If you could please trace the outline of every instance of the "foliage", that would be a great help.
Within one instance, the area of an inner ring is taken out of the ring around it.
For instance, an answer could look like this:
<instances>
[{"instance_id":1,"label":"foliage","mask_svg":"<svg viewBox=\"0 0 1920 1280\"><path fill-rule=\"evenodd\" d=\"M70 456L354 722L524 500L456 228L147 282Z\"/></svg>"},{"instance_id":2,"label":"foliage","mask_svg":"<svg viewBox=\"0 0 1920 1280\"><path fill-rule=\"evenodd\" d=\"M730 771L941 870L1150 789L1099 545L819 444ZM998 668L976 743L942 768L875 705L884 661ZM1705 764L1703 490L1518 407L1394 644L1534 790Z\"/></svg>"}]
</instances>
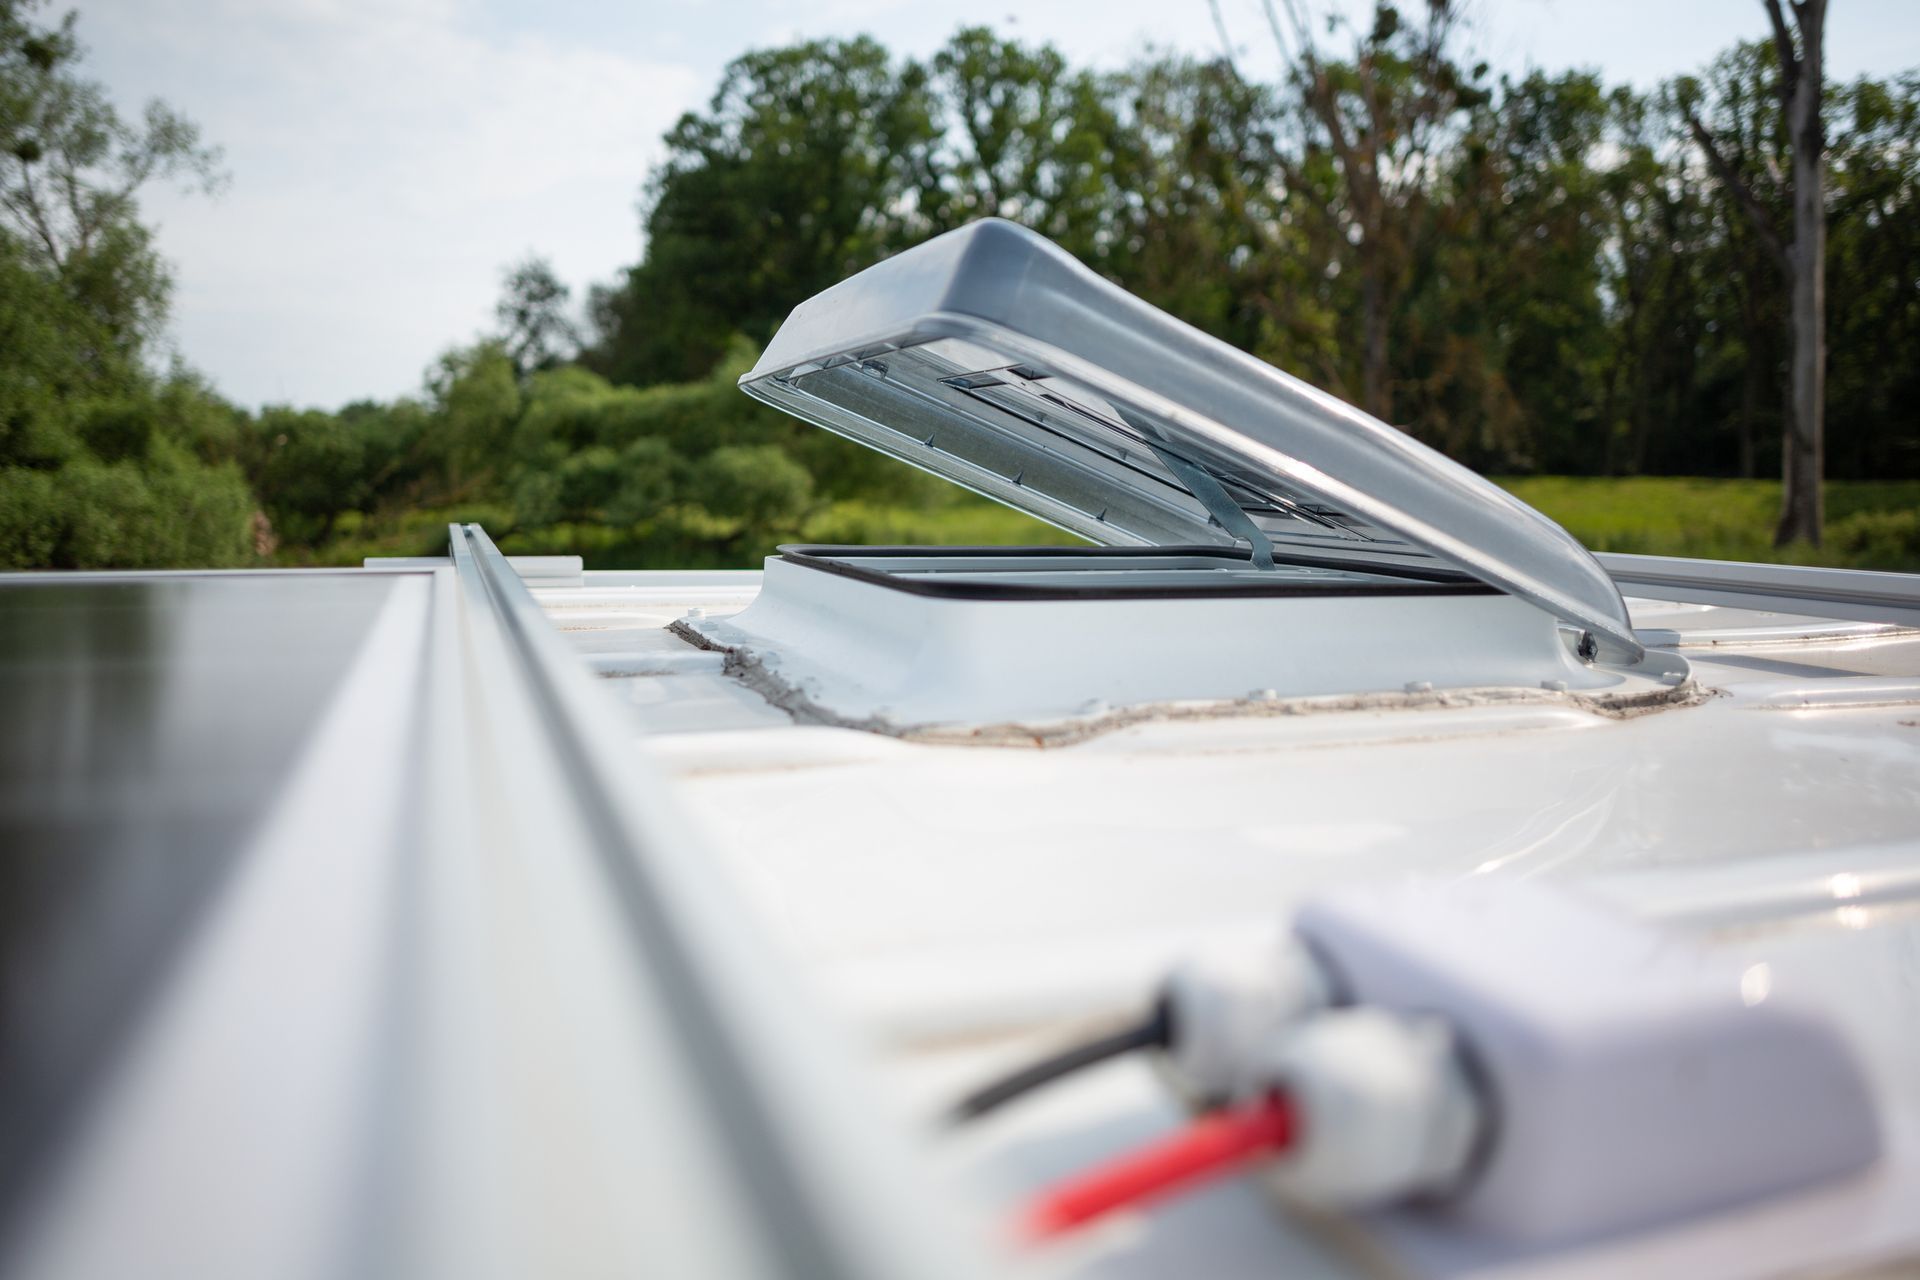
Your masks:
<instances>
[{"instance_id":1,"label":"foliage","mask_svg":"<svg viewBox=\"0 0 1920 1280\"><path fill-rule=\"evenodd\" d=\"M811 475L776 445L727 445L714 450L695 468L688 484L691 498L710 513L725 513L746 529L774 530L794 528L809 506L814 492Z\"/></svg>"},{"instance_id":2,"label":"foliage","mask_svg":"<svg viewBox=\"0 0 1920 1280\"><path fill-rule=\"evenodd\" d=\"M1451 5L1377 6L1370 22L1321 34L1304 2L1274 9L1293 72L1276 85L1252 84L1227 63L1151 56L1118 76L1076 72L1053 51L965 29L926 62L892 61L872 41L810 43L747 56L731 66L709 110L683 119L649 188L648 254L602 302L587 363L621 382L683 381L719 358L727 331L763 340L789 308L828 282L970 217L991 213L1036 225L1122 284L1212 333L1380 413L1472 466L1491 470L1754 475L1777 470L1786 356L1784 286L1733 198L1712 176L1684 121L1698 109L1742 173L1778 169L1785 157L1773 87L1779 64L1763 41L1736 46L1698 76L1641 95L1581 70L1493 80L1466 55ZM1920 278L1920 79L1909 76L1832 87L1830 293L1862 304L1833 307L1830 468L1837 475L1920 474L1913 400ZM801 214L780 211L799 192L811 201Z\"/></svg>"},{"instance_id":3,"label":"foliage","mask_svg":"<svg viewBox=\"0 0 1920 1280\"><path fill-rule=\"evenodd\" d=\"M1129 127L1127 184L1134 207L1122 277L1131 288L1194 325L1241 348L1294 367L1325 368L1331 348L1332 315L1312 293L1314 277L1301 228L1286 217L1287 193L1271 181L1279 166L1278 108L1272 91L1244 81L1225 63L1161 57L1140 63L1111 84Z\"/></svg>"},{"instance_id":4,"label":"foliage","mask_svg":"<svg viewBox=\"0 0 1920 1280\"><path fill-rule=\"evenodd\" d=\"M422 470L435 477L445 490L456 496L488 491L501 476L523 400L517 371L509 354L499 341L490 340L445 353L428 376L427 391L431 410L416 448Z\"/></svg>"},{"instance_id":5,"label":"foliage","mask_svg":"<svg viewBox=\"0 0 1920 1280\"><path fill-rule=\"evenodd\" d=\"M1071 71L1059 51L997 38L989 29L964 28L923 67L909 64L902 74L902 85L925 85L925 108L931 111L937 140L912 172L910 229L923 234L944 231L984 216L1008 217L1034 227L1089 264L1118 270L1127 248L1120 239L1130 219L1127 196L1133 148L1110 84L1091 73Z\"/></svg>"},{"instance_id":6,"label":"foliage","mask_svg":"<svg viewBox=\"0 0 1920 1280\"><path fill-rule=\"evenodd\" d=\"M165 314L167 279L134 203L139 188L158 177L214 182L216 154L200 146L193 126L160 104L151 104L137 124L120 119L101 88L77 74L79 51L72 14L53 27L36 23L34 2L0 0L0 568L241 563L254 552L254 499L233 458L235 414L189 374L157 375L145 365L146 348Z\"/></svg>"},{"instance_id":7,"label":"foliage","mask_svg":"<svg viewBox=\"0 0 1920 1280\"><path fill-rule=\"evenodd\" d=\"M936 138L921 75L898 76L884 48L866 38L810 42L747 55L729 65L707 111L684 116L666 135L667 158L648 183L647 256L618 287L598 292L589 305L603 336L588 365L622 382L692 381L710 372L737 331L764 341L792 304L875 259L899 235L898 196Z\"/></svg>"},{"instance_id":8,"label":"foliage","mask_svg":"<svg viewBox=\"0 0 1920 1280\"><path fill-rule=\"evenodd\" d=\"M94 363L133 358L158 327L164 313L167 280L146 228L138 222L135 195L152 180L177 179L208 189L219 185L218 152L200 145L197 127L160 102L150 102L137 122L122 119L102 87L77 73L81 52L73 13L50 28L34 22L40 0L0 0L0 228L32 267L57 279L69 305L89 321L98 346L86 353Z\"/></svg>"},{"instance_id":9,"label":"foliage","mask_svg":"<svg viewBox=\"0 0 1920 1280\"><path fill-rule=\"evenodd\" d=\"M568 311L570 289L560 281L549 261L533 255L509 268L504 275L502 296L496 306L496 318L502 327L501 343L515 368L523 377L533 372L553 369L577 352L580 335Z\"/></svg>"},{"instance_id":10,"label":"foliage","mask_svg":"<svg viewBox=\"0 0 1920 1280\"><path fill-rule=\"evenodd\" d=\"M412 397L319 409L236 410L186 369L161 369L153 338L166 313L167 277L135 202L143 182L216 183L217 155L162 105L128 123L80 72L74 20L44 23L30 0L0 0L0 565L355 563L361 556L435 551L450 520L480 519L510 551L578 552L594 564L749 565L781 539L845 542L1072 540L751 400L735 384L793 305L866 265L982 215L1033 225L1122 285L1224 340L1381 412L1419 437L1504 482L1597 548L1765 558L1776 482L1648 477L1777 475L1787 349L1783 285L1749 224L1687 133L1694 110L1754 183L1784 161L1769 48L1738 44L1696 76L1641 94L1577 69L1495 78L1469 56L1449 5L1377 5L1359 27L1309 21L1308 0L1275 0L1288 73L1262 85L1230 63L1151 53L1115 74L1075 68L1057 50L966 28L926 60L898 59L871 39L818 40L749 53L729 66L709 103L676 122L643 197L644 258L588 298L588 334L576 330L569 292L545 259L530 256L504 272L495 336L447 351ZM1829 462L1834 475L1884 482L1920 473L1920 74L1831 86ZM1913 485L1833 484L1827 562L1920 569Z\"/></svg>"},{"instance_id":11,"label":"foliage","mask_svg":"<svg viewBox=\"0 0 1920 1280\"><path fill-rule=\"evenodd\" d=\"M194 460L174 442L161 439L141 457L106 463L83 455L56 472L24 467L0 467L0 566L15 568L167 567L177 565L228 565L251 559L253 497L236 466L207 467Z\"/></svg>"},{"instance_id":12,"label":"foliage","mask_svg":"<svg viewBox=\"0 0 1920 1280\"><path fill-rule=\"evenodd\" d=\"M1593 550L1763 562L1775 561L1920 572L1920 482L1831 482L1828 487L1832 535L1820 550L1802 545L1783 553L1772 545L1772 529L1782 494L1779 481L1679 478L1529 477L1501 479L1502 486L1548 515Z\"/></svg>"},{"instance_id":13,"label":"foliage","mask_svg":"<svg viewBox=\"0 0 1920 1280\"><path fill-rule=\"evenodd\" d=\"M263 442L264 457L255 477L261 492L267 496L267 508L281 536L303 541L325 541L340 513L362 507L371 493L367 440L349 419L327 413L276 408L264 411L252 426Z\"/></svg>"}]
</instances>

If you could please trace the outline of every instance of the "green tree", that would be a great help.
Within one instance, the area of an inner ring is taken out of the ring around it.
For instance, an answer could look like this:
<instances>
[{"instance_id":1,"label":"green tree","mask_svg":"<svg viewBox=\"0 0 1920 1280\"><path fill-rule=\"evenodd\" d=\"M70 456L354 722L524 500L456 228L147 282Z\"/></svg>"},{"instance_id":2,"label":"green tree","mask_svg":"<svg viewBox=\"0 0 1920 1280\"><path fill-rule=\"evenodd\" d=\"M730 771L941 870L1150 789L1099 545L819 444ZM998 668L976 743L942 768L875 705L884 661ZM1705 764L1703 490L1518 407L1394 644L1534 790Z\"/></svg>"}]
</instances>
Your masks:
<instances>
[{"instance_id":1,"label":"green tree","mask_svg":"<svg viewBox=\"0 0 1920 1280\"><path fill-rule=\"evenodd\" d=\"M202 145L197 127L160 101L149 102L138 122L122 119L102 87L77 72L82 53L72 12L51 28L32 20L41 0L0 0L0 229L16 240L31 265L57 280L70 303L86 317L98 348L86 352L97 364L113 357L134 358L164 319L168 276L137 213L138 191L155 180L179 180L210 191L221 183L218 150Z\"/></svg>"},{"instance_id":2,"label":"green tree","mask_svg":"<svg viewBox=\"0 0 1920 1280\"><path fill-rule=\"evenodd\" d=\"M690 498L713 513L737 519L748 530L769 531L795 528L813 498L812 477L782 450L773 446L730 445L717 449L696 465L689 483Z\"/></svg>"},{"instance_id":3,"label":"green tree","mask_svg":"<svg viewBox=\"0 0 1920 1280\"><path fill-rule=\"evenodd\" d=\"M508 469L507 451L522 404L518 377L511 357L499 342L490 340L445 353L430 372L426 384L432 409L417 446L421 465L436 481L442 495L457 502L485 493Z\"/></svg>"},{"instance_id":4,"label":"green tree","mask_svg":"<svg viewBox=\"0 0 1920 1280\"><path fill-rule=\"evenodd\" d=\"M366 436L347 418L322 412L272 408L261 413L255 425L266 453L258 472L258 483L277 530L284 538L312 545L330 538L336 518L344 512L361 508L371 496Z\"/></svg>"},{"instance_id":5,"label":"green tree","mask_svg":"<svg viewBox=\"0 0 1920 1280\"><path fill-rule=\"evenodd\" d=\"M1783 363L1784 307L1771 257L1747 214L1700 162L1690 135L1690 113L1708 101L1726 160L1748 174L1762 174L1776 161L1777 128L1770 118L1771 52L1756 44L1740 44L1715 60L1702 81L1682 76L1647 99L1641 127L1662 160L1656 183L1641 201L1645 263L1639 282L1646 325L1633 333L1622 427L1615 437L1617 469L1632 471L1715 471L1754 475L1763 454L1777 459L1772 429L1780 424L1776 376Z\"/></svg>"},{"instance_id":6,"label":"green tree","mask_svg":"<svg viewBox=\"0 0 1920 1280\"><path fill-rule=\"evenodd\" d=\"M1545 461L1597 456L1599 374L1609 335L1600 274L1606 168L1599 158L1608 143L1609 103L1605 89L1591 73L1535 74L1507 81L1472 110L1458 140L1437 167L1427 205L1431 233L1413 238L1401 317L1393 327L1392 373L1400 416L1425 439L1482 470L1535 470Z\"/></svg>"},{"instance_id":7,"label":"green tree","mask_svg":"<svg viewBox=\"0 0 1920 1280\"><path fill-rule=\"evenodd\" d=\"M500 341L522 378L537 371L555 368L578 352L580 334L567 310L571 294L545 258L530 256L505 271L502 296L496 305L496 318L502 329Z\"/></svg>"},{"instance_id":8,"label":"green tree","mask_svg":"<svg viewBox=\"0 0 1920 1280\"><path fill-rule=\"evenodd\" d=\"M1130 133L1116 154L1116 169L1130 175L1122 205L1131 215L1125 232L1132 242L1116 273L1129 288L1207 332L1313 377L1324 355L1325 316L1309 318L1307 307L1281 306L1281 298L1300 298L1302 275L1310 271L1297 228L1284 216L1285 190L1279 179L1278 100L1270 88L1243 80L1227 62L1168 57L1142 61L1109 88L1123 109Z\"/></svg>"},{"instance_id":9,"label":"green tree","mask_svg":"<svg viewBox=\"0 0 1920 1280\"><path fill-rule=\"evenodd\" d=\"M1132 150L1109 83L1092 73L1071 71L1058 49L998 38L984 27L962 29L932 58L929 70L910 69L905 79L914 84L923 73L939 137L915 178L912 206L926 232L945 231L985 216L1004 217L1033 227L1094 266L1115 270L1128 246L1123 230L1130 215L1124 166Z\"/></svg>"},{"instance_id":10,"label":"green tree","mask_svg":"<svg viewBox=\"0 0 1920 1280\"><path fill-rule=\"evenodd\" d=\"M666 136L667 158L647 183L645 258L616 287L596 291L589 304L598 337L586 363L619 382L694 381L712 370L737 332L763 342L796 303L875 260L899 238L900 198L910 172L923 171L935 131L919 73L903 75L876 41L863 39L812 41L791 48L750 53L730 64L706 111L686 114Z\"/></svg>"},{"instance_id":11,"label":"green tree","mask_svg":"<svg viewBox=\"0 0 1920 1280\"><path fill-rule=\"evenodd\" d=\"M1289 20L1288 32L1273 22L1274 41L1294 59L1290 83L1299 131L1299 148L1287 169L1292 214L1313 228L1311 249L1340 268L1327 282L1342 290L1351 279L1357 296L1356 371L1346 372L1338 385L1375 417L1395 422L1395 389L1392 379L1392 336L1424 238L1433 234L1433 172L1457 138L1468 111L1486 100L1484 63L1465 70L1456 59L1458 12L1448 0L1424 0L1417 21L1407 22L1398 8L1380 0L1365 31L1331 18L1327 26L1348 31L1351 49L1344 61L1322 53L1306 0L1281 0Z\"/></svg>"},{"instance_id":12,"label":"green tree","mask_svg":"<svg viewBox=\"0 0 1920 1280\"><path fill-rule=\"evenodd\" d=\"M1861 478L1920 475L1920 370L1920 144L1920 73L1909 72L1887 81L1864 78L1833 89L1830 113L1829 190L1828 280L1837 305L1829 311L1829 364L1826 388L1831 420L1841 426L1825 438L1828 473Z\"/></svg>"},{"instance_id":13,"label":"green tree","mask_svg":"<svg viewBox=\"0 0 1920 1280\"><path fill-rule=\"evenodd\" d=\"M1764 185L1741 171L1727 158L1722 139L1704 124L1683 92L1682 104L1692 135L1714 172L1740 206L1758 240L1767 248L1791 293L1790 413L1783 448L1783 506L1776 534L1776 546L1803 538L1817 546L1822 538L1826 353L1826 272L1827 244L1824 30L1827 0L1788 0L1794 21L1789 25L1779 0L1762 0L1771 25L1777 68L1775 91L1779 107L1778 135L1788 158L1779 178L1769 175ZM1771 204L1788 204L1791 214L1784 219Z\"/></svg>"},{"instance_id":14,"label":"green tree","mask_svg":"<svg viewBox=\"0 0 1920 1280\"><path fill-rule=\"evenodd\" d=\"M147 347L166 317L167 273L138 214L137 194L154 179L181 179L206 188L217 183L216 153L201 145L193 126L161 103L149 104L138 123L121 119L101 87L79 74L81 51L72 14L52 26L37 20L34 0L0 0L0 563L10 567L88 567L239 562L254 550L253 500L237 467L225 459L238 433L234 413L195 379L178 371L162 379L146 366Z\"/></svg>"}]
</instances>

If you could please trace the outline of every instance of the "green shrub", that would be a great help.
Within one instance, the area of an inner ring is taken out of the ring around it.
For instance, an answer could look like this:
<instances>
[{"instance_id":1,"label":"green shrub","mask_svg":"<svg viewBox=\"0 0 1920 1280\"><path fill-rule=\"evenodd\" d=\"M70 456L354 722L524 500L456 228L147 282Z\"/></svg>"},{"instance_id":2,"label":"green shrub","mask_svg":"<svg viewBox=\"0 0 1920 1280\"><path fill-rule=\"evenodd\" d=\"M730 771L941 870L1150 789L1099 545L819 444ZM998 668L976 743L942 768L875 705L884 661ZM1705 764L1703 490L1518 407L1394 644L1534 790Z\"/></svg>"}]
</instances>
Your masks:
<instances>
[{"instance_id":1,"label":"green shrub","mask_svg":"<svg viewBox=\"0 0 1920 1280\"><path fill-rule=\"evenodd\" d=\"M157 415L152 401L144 397L129 397L96 402L82 406L78 415L79 434L86 447L96 459L108 463L144 459L155 434Z\"/></svg>"},{"instance_id":2,"label":"green shrub","mask_svg":"<svg viewBox=\"0 0 1920 1280\"><path fill-rule=\"evenodd\" d=\"M1844 556L1856 567L1912 571L1920 567L1920 509L1863 511L1830 523L1826 536L1830 548Z\"/></svg>"},{"instance_id":3,"label":"green shrub","mask_svg":"<svg viewBox=\"0 0 1920 1280\"><path fill-rule=\"evenodd\" d=\"M942 502L910 506L896 506L863 501L836 502L807 519L800 534L805 542L839 545L1085 545L1082 538L1011 509L955 490Z\"/></svg>"},{"instance_id":4,"label":"green shrub","mask_svg":"<svg viewBox=\"0 0 1920 1280\"><path fill-rule=\"evenodd\" d=\"M565 517L563 481L556 468L533 467L523 471L515 481L512 492L513 517L516 527L535 528L558 524Z\"/></svg>"},{"instance_id":5,"label":"green shrub","mask_svg":"<svg viewBox=\"0 0 1920 1280\"><path fill-rule=\"evenodd\" d=\"M88 457L51 472L9 467L0 471L0 561L9 567L82 569L236 565L251 561L254 500L236 466L206 466L176 445L158 441L144 465L128 461L103 463Z\"/></svg>"},{"instance_id":6,"label":"green shrub","mask_svg":"<svg viewBox=\"0 0 1920 1280\"><path fill-rule=\"evenodd\" d=\"M606 522L616 526L632 525L660 514L672 501L686 466L667 442L656 437L633 440L619 455L619 485L603 509Z\"/></svg>"},{"instance_id":7,"label":"green shrub","mask_svg":"<svg viewBox=\"0 0 1920 1280\"><path fill-rule=\"evenodd\" d=\"M795 529L813 497L813 476L783 450L773 445L730 445L717 449L694 466L689 483L689 497L714 516L736 518L746 530Z\"/></svg>"},{"instance_id":8,"label":"green shrub","mask_svg":"<svg viewBox=\"0 0 1920 1280\"><path fill-rule=\"evenodd\" d=\"M55 491L55 473L21 467L0 467L0 569L30 569L50 566L60 542L62 526L59 498Z\"/></svg>"},{"instance_id":9,"label":"green shrub","mask_svg":"<svg viewBox=\"0 0 1920 1280\"><path fill-rule=\"evenodd\" d=\"M267 510L281 535L288 540L307 543L324 542L331 534L334 521L340 513L363 505L370 493L365 436L337 415L272 407L261 414L254 429L261 438L257 477Z\"/></svg>"}]
</instances>

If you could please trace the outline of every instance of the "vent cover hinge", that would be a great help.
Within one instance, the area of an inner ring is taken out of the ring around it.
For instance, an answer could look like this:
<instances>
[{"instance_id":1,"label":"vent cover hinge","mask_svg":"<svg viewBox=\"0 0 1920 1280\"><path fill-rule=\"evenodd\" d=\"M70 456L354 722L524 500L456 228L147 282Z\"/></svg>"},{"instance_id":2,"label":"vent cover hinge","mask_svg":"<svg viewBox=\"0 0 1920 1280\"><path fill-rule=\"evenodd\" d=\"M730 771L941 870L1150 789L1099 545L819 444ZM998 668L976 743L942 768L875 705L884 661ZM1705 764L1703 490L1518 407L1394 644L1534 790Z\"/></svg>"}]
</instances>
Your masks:
<instances>
[{"instance_id":1,"label":"vent cover hinge","mask_svg":"<svg viewBox=\"0 0 1920 1280\"><path fill-rule=\"evenodd\" d=\"M1253 564L1260 569L1271 570L1275 568L1272 542L1247 513L1235 502L1216 478L1205 469L1149 441L1149 445L1157 456L1204 506L1221 527L1236 538L1250 543Z\"/></svg>"}]
</instances>

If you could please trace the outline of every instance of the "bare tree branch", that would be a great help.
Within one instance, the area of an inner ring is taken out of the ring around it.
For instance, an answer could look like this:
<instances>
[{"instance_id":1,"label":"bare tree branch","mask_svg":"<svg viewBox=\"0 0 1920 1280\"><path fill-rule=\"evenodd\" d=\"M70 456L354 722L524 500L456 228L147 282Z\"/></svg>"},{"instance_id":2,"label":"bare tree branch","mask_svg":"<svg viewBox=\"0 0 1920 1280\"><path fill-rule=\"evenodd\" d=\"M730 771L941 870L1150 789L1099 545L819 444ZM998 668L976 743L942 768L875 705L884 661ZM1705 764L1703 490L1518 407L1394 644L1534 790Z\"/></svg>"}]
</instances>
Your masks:
<instances>
[{"instance_id":1,"label":"bare tree branch","mask_svg":"<svg viewBox=\"0 0 1920 1280\"><path fill-rule=\"evenodd\" d=\"M1828 0L1797 0L1793 7L1802 38L1802 46L1798 61L1801 79L1812 78L1816 97L1823 92L1824 60L1824 19Z\"/></svg>"},{"instance_id":2,"label":"bare tree branch","mask_svg":"<svg viewBox=\"0 0 1920 1280\"><path fill-rule=\"evenodd\" d=\"M77 172L71 164L62 165L61 177L66 193L66 202L75 227L76 241L75 249L83 256L91 251L93 235L95 230L92 220L85 216L86 200L80 186Z\"/></svg>"},{"instance_id":3,"label":"bare tree branch","mask_svg":"<svg viewBox=\"0 0 1920 1280\"><path fill-rule=\"evenodd\" d=\"M1300 10L1294 0L1286 0L1289 21L1294 31L1294 38L1300 49L1299 58L1311 70L1317 70L1319 66L1318 54L1309 29ZM1263 0L1263 7L1280 56L1283 62L1288 59L1287 42L1281 31L1274 0Z\"/></svg>"},{"instance_id":4,"label":"bare tree branch","mask_svg":"<svg viewBox=\"0 0 1920 1280\"><path fill-rule=\"evenodd\" d=\"M58 238L40 198L30 165L22 165L22 188L26 203L26 212L29 224L44 246L56 271L64 272L65 262L58 242Z\"/></svg>"},{"instance_id":5,"label":"bare tree branch","mask_svg":"<svg viewBox=\"0 0 1920 1280\"><path fill-rule=\"evenodd\" d=\"M1795 0L1794 8L1801 30L1805 47L1803 51L1803 61L1823 58L1824 16L1828 6L1828 0ZM1820 42L1815 42L1817 36Z\"/></svg>"},{"instance_id":6,"label":"bare tree branch","mask_svg":"<svg viewBox=\"0 0 1920 1280\"><path fill-rule=\"evenodd\" d=\"M4 205L17 219L41 241L51 255L56 254L56 247L49 239L45 229L39 222L30 206L21 202L4 190L0 190L0 205Z\"/></svg>"},{"instance_id":7,"label":"bare tree branch","mask_svg":"<svg viewBox=\"0 0 1920 1280\"><path fill-rule=\"evenodd\" d=\"M1372 196L1377 192L1377 185L1369 180L1373 177L1371 167L1364 163L1349 137L1338 108L1335 92L1325 71L1315 71L1309 90L1309 99L1315 114L1326 129L1336 156L1350 179L1356 196L1364 203L1363 216L1371 218Z\"/></svg>"},{"instance_id":8,"label":"bare tree branch","mask_svg":"<svg viewBox=\"0 0 1920 1280\"><path fill-rule=\"evenodd\" d=\"M1236 79L1240 78L1234 58L1232 44L1223 17L1219 0L1208 0L1211 16L1221 43L1222 58L1228 70Z\"/></svg>"},{"instance_id":9,"label":"bare tree branch","mask_svg":"<svg viewBox=\"0 0 1920 1280\"><path fill-rule=\"evenodd\" d=\"M1791 102L1801 70L1799 57L1796 53L1792 37L1778 0L1763 0L1770 20L1776 54L1780 65L1781 75L1779 95L1783 106Z\"/></svg>"},{"instance_id":10,"label":"bare tree branch","mask_svg":"<svg viewBox=\"0 0 1920 1280\"><path fill-rule=\"evenodd\" d=\"M1366 115L1366 126L1371 143L1370 150L1372 154L1371 176L1377 189L1384 183L1379 171L1381 152L1391 145L1384 104L1381 97L1381 78L1376 73L1375 53L1369 51L1356 60L1359 93Z\"/></svg>"},{"instance_id":11,"label":"bare tree branch","mask_svg":"<svg viewBox=\"0 0 1920 1280\"><path fill-rule=\"evenodd\" d=\"M1733 193L1747 215L1757 235L1785 272L1791 272L1791 260L1788 249L1773 224L1770 213L1737 171L1725 158L1710 133L1692 109L1688 108L1685 113L1691 133L1706 155L1710 165L1727 189Z\"/></svg>"},{"instance_id":12,"label":"bare tree branch","mask_svg":"<svg viewBox=\"0 0 1920 1280\"><path fill-rule=\"evenodd\" d=\"M1334 151L1346 172L1357 176L1363 170L1339 113L1334 89L1322 66L1309 28L1295 0L1283 0L1299 51L1299 58L1306 73L1305 97L1314 114L1328 132ZM1287 40L1282 32L1274 0L1263 0L1263 8L1282 60L1287 59Z\"/></svg>"},{"instance_id":13,"label":"bare tree branch","mask_svg":"<svg viewBox=\"0 0 1920 1280\"><path fill-rule=\"evenodd\" d=\"M1779 200L1785 200L1789 177L1782 170L1777 156L1771 153L1761 156L1760 162L1764 169L1769 186L1769 193Z\"/></svg>"}]
</instances>

